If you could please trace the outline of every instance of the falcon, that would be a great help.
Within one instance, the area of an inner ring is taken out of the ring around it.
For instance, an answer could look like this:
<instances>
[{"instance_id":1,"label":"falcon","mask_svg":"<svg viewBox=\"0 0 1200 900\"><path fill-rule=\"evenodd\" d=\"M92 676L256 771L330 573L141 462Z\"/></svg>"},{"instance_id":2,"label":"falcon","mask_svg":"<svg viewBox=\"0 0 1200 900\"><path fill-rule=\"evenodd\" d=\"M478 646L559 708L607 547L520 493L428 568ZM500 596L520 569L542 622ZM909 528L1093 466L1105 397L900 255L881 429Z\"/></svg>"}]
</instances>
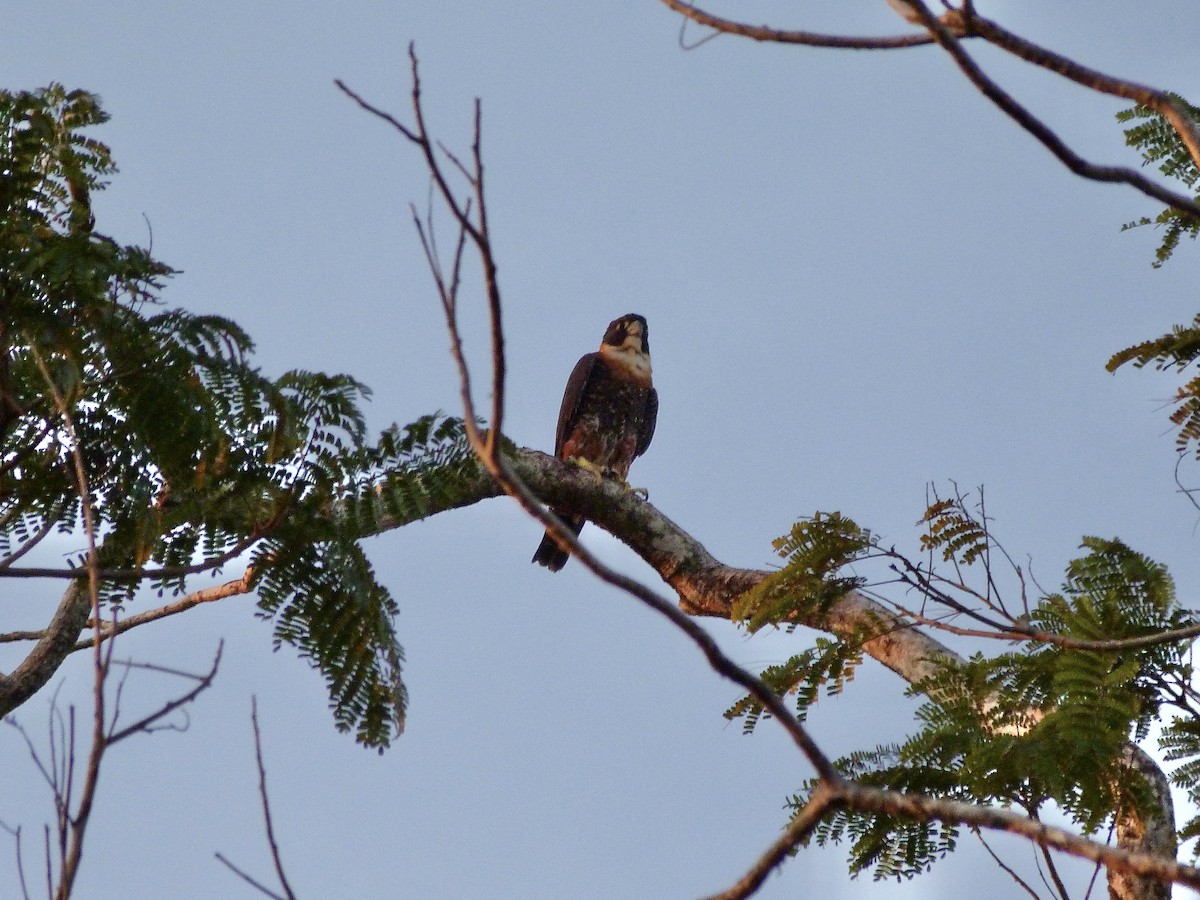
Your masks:
<instances>
[{"instance_id":1,"label":"falcon","mask_svg":"<svg viewBox=\"0 0 1200 900\"><path fill-rule=\"evenodd\" d=\"M632 461L646 451L654 434L659 400L652 383L647 324L643 316L630 314L610 322L598 351L584 355L575 366L568 380L560 409L555 438L555 454L558 458L575 463L602 476L625 481ZM554 571L561 570L569 557L547 532L531 560ZM564 523L578 536L585 522L584 518L559 514Z\"/></svg>"}]
</instances>

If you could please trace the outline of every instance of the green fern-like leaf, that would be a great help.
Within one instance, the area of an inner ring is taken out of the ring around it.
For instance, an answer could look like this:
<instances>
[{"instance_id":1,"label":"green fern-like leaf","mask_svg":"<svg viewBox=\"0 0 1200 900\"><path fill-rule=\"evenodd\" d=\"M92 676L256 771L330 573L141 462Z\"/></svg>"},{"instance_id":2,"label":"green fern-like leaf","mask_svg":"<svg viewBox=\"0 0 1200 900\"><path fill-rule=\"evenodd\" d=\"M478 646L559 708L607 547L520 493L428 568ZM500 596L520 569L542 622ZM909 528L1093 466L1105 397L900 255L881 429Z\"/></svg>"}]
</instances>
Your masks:
<instances>
[{"instance_id":1,"label":"green fern-like leaf","mask_svg":"<svg viewBox=\"0 0 1200 900\"><path fill-rule=\"evenodd\" d=\"M846 683L853 680L855 671L862 661L860 645L840 640L818 637L815 646L779 665L770 667L760 673L760 678L779 696L795 694L798 718L803 722L809 708L817 701L822 686L829 697L841 693ZM751 733L761 719L770 717L757 700L748 694L724 712L725 719L743 718L743 734Z\"/></svg>"},{"instance_id":2,"label":"green fern-like leaf","mask_svg":"<svg viewBox=\"0 0 1200 900\"><path fill-rule=\"evenodd\" d=\"M957 560L969 566L985 555L989 548L989 538L986 525L967 510L960 499L946 499L937 501L928 508L918 523L926 526L928 530L921 537L922 549L929 551L940 551L944 561Z\"/></svg>"},{"instance_id":3,"label":"green fern-like leaf","mask_svg":"<svg viewBox=\"0 0 1200 900\"><path fill-rule=\"evenodd\" d=\"M1196 316L1189 325L1175 325L1170 332L1160 337L1131 346L1113 355L1107 363L1108 370L1113 371L1128 362L1139 368L1152 364L1159 370L1171 368L1181 372L1195 363L1200 356L1200 316ZM1178 449L1182 452L1194 447L1200 454L1200 377L1194 377L1178 388L1170 418L1178 430L1176 441Z\"/></svg>"},{"instance_id":4,"label":"green fern-like leaf","mask_svg":"<svg viewBox=\"0 0 1200 900\"><path fill-rule=\"evenodd\" d=\"M1164 176L1180 181L1189 191L1195 192L1200 179L1200 173L1176 131L1160 113L1140 105L1117 113L1117 120L1123 123L1134 123L1124 130L1127 145L1135 148L1141 153L1144 166L1155 165ZM1143 217L1124 225L1122 231L1153 224L1163 229L1163 239L1156 252L1153 267L1161 267L1171 257L1185 236L1194 239L1200 232L1200 219L1175 207L1168 207L1153 218ZM1172 94L1177 106L1196 123L1200 123L1200 109L1191 105L1180 96Z\"/></svg>"},{"instance_id":5,"label":"green fern-like leaf","mask_svg":"<svg viewBox=\"0 0 1200 900\"><path fill-rule=\"evenodd\" d=\"M837 574L846 566L865 555L872 546L872 534L838 512L818 514L796 523L789 533L772 542L777 553L787 561L784 568L766 578L736 601L732 610L732 620L744 623L751 633L767 625L786 624L797 617L814 612L820 614L848 592L861 585L862 578Z\"/></svg>"}]
</instances>

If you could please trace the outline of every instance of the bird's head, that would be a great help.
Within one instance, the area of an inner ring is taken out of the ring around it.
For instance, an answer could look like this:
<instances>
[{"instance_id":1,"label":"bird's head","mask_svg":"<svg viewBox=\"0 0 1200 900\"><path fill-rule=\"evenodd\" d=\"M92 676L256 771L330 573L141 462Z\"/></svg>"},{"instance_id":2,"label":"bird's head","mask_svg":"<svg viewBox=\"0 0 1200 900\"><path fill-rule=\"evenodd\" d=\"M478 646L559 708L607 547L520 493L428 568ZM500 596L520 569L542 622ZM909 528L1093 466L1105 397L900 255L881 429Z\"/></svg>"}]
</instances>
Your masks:
<instances>
[{"instance_id":1,"label":"bird's head","mask_svg":"<svg viewBox=\"0 0 1200 900\"><path fill-rule=\"evenodd\" d=\"M628 314L617 319L609 324L600 347L601 356L626 373L625 377L648 386L651 378L651 370L647 324L644 317L634 314Z\"/></svg>"},{"instance_id":2,"label":"bird's head","mask_svg":"<svg viewBox=\"0 0 1200 900\"><path fill-rule=\"evenodd\" d=\"M622 351L649 354L648 328L645 317L635 314L628 314L612 321L608 326L603 339L601 349L609 348Z\"/></svg>"}]
</instances>

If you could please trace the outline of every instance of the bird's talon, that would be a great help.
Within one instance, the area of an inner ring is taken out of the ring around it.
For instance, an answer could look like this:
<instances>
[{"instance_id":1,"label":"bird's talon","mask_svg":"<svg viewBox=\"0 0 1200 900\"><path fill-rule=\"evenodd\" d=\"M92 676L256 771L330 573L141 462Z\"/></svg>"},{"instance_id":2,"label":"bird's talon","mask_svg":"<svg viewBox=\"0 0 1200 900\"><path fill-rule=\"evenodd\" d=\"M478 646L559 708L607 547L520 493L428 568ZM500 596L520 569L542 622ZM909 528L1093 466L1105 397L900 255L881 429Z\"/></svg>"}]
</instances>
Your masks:
<instances>
[{"instance_id":1,"label":"bird's talon","mask_svg":"<svg viewBox=\"0 0 1200 900\"><path fill-rule=\"evenodd\" d=\"M601 478L607 477L608 470L603 469L584 457L571 456L567 461Z\"/></svg>"}]
</instances>

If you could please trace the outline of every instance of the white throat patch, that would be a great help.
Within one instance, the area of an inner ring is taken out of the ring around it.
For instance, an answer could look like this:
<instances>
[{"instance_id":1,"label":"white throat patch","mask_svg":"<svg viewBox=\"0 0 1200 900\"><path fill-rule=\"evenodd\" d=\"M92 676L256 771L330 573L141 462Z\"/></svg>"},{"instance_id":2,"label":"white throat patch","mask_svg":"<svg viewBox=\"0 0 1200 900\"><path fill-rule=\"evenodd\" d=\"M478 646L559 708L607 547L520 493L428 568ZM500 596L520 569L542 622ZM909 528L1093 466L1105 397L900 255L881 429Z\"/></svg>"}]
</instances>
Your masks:
<instances>
[{"instance_id":1,"label":"white throat patch","mask_svg":"<svg viewBox=\"0 0 1200 900\"><path fill-rule=\"evenodd\" d=\"M600 353L606 360L625 371L635 380L650 384L652 377L652 370L650 356L641 350L640 337L630 335L620 347L605 344L600 347Z\"/></svg>"}]
</instances>

